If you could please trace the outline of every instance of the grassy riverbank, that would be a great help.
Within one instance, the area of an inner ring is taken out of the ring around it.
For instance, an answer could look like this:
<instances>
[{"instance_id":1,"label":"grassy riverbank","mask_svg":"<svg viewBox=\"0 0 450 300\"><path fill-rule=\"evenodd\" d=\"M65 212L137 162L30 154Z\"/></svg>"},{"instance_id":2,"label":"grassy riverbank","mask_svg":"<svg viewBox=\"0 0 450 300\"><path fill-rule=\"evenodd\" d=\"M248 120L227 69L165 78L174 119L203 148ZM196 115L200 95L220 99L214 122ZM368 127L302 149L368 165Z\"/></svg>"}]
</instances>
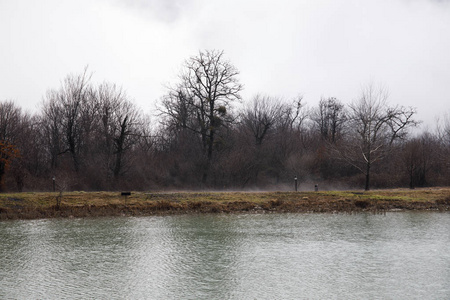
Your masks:
<instances>
[{"instance_id":1,"label":"grassy riverbank","mask_svg":"<svg viewBox=\"0 0 450 300\"><path fill-rule=\"evenodd\" d=\"M106 216L171 214L194 213L271 212L346 212L404 210L427 210L450 211L450 187L445 188L403 189L363 191L292 192L154 192L133 192L128 196L122 196L120 192L69 192L61 194L55 193L22 193L0 194L0 220L13 219L31 219L61 217L85 217Z\"/></svg>"}]
</instances>

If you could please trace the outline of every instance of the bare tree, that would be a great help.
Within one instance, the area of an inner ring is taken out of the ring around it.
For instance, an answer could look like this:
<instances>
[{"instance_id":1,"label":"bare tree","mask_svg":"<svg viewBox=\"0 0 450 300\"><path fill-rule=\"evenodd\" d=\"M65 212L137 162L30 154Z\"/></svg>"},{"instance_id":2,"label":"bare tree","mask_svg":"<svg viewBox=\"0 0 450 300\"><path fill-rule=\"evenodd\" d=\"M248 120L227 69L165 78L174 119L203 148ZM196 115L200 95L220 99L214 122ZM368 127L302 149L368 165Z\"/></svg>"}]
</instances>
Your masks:
<instances>
[{"instance_id":1,"label":"bare tree","mask_svg":"<svg viewBox=\"0 0 450 300\"><path fill-rule=\"evenodd\" d=\"M303 129L303 124L307 115L303 108L302 97L300 96L288 101L282 101L278 99L264 98L259 97L255 98L251 108L244 113L242 125L247 133L247 140L251 142L254 146L248 154L248 177L253 176L253 180L257 183L257 177L259 173L263 173L266 179L275 178L277 184L288 175L294 175L296 168L296 162L298 157L302 155Z\"/></svg>"},{"instance_id":2,"label":"bare tree","mask_svg":"<svg viewBox=\"0 0 450 300\"><path fill-rule=\"evenodd\" d=\"M0 103L0 140L12 144L14 143L20 130L20 124L22 113L21 108L16 106L13 101L5 101Z\"/></svg>"},{"instance_id":3,"label":"bare tree","mask_svg":"<svg viewBox=\"0 0 450 300\"><path fill-rule=\"evenodd\" d=\"M72 159L73 167L77 173L80 169L80 157L85 149L89 144L86 138L91 133L93 118L96 109L94 106L95 101L91 85L89 83L90 77L87 73L87 67L82 74L75 76L69 76L65 79L62 87L58 90L49 91L43 105L46 127L51 134L50 140L52 156L52 164L56 166L56 159L55 155L60 155L66 153L70 153Z\"/></svg>"},{"instance_id":4,"label":"bare tree","mask_svg":"<svg viewBox=\"0 0 450 300\"><path fill-rule=\"evenodd\" d=\"M163 100L163 104L162 113L168 117L180 128L184 128L192 131L200 137L205 161L202 174L202 182L206 183L211 163L219 129L224 126L229 119L229 112L232 102L240 99L239 93L243 87L239 82L237 78L239 72L232 64L223 59L223 51L207 51L200 51L197 56L192 57L185 62L184 68L180 76L180 81L178 85L169 92L169 96Z\"/></svg>"},{"instance_id":5,"label":"bare tree","mask_svg":"<svg viewBox=\"0 0 450 300\"><path fill-rule=\"evenodd\" d=\"M15 144L20 152L20 156L12 162L11 169L11 174L13 175L17 190L20 192L24 189L26 183L29 185L34 182L27 179L33 179L30 177L38 176L45 172L44 148L42 146L42 135L39 117L31 115L27 113L22 113L19 123L16 124L16 128L20 129L15 140Z\"/></svg>"},{"instance_id":6,"label":"bare tree","mask_svg":"<svg viewBox=\"0 0 450 300\"><path fill-rule=\"evenodd\" d=\"M235 145L234 148L238 148L233 153L233 161L237 163L237 167L233 172L236 179L240 180L243 187L251 181L256 184L258 180L259 173L267 168L267 161L270 156L270 140L275 131L277 123L280 121L283 109L283 105L279 99L273 97L265 96L258 94L246 105L240 116L240 121L237 126L239 146Z\"/></svg>"},{"instance_id":7,"label":"bare tree","mask_svg":"<svg viewBox=\"0 0 450 300\"><path fill-rule=\"evenodd\" d=\"M282 113L282 105L278 99L258 94L256 95L245 109L241 115L241 123L245 129L249 131L249 133L254 139L255 145L261 145L267 135L269 135L273 130L280 118Z\"/></svg>"},{"instance_id":8,"label":"bare tree","mask_svg":"<svg viewBox=\"0 0 450 300\"><path fill-rule=\"evenodd\" d=\"M300 174L299 166L297 163L302 155L308 141L307 142L305 131L305 120L307 119L308 113L303 103L302 104L303 96L298 96L289 103L283 104L281 108L281 113L276 125L276 131L272 146L274 150L271 162L273 173L279 183L281 177L291 176Z\"/></svg>"},{"instance_id":9,"label":"bare tree","mask_svg":"<svg viewBox=\"0 0 450 300\"><path fill-rule=\"evenodd\" d=\"M439 169L445 169L440 167L439 160L439 151L440 153L439 140L434 135L428 132L423 132L418 136L402 143L402 153L400 154L404 168L408 175L409 181L409 187L412 189L419 185L421 187L429 185L429 176L432 171L436 171L439 172Z\"/></svg>"},{"instance_id":10,"label":"bare tree","mask_svg":"<svg viewBox=\"0 0 450 300\"><path fill-rule=\"evenodd\" d=\"M337 139L340 135L345 123L347 119L347 114L344 105L340 101L332 97L327 99L321 99L317 108L311 114L311 118L318 129L323 140L333 143L335 143Z\"/></svg>"},{"instance_id":11,"label":"bare tree","mask_svg":"<svg viewBox=\"0 0 450 300\"><path fill-rule=\"evenodd\" d=\"M344 103L333 97L328 98L321 98L319 105L311 110L310 117L312 123L310 127L311 133L314 137L313 143L314 143L313 150L315 158L314 159L314 169L311 173L320 175L322 179L328 179L338 175L340 173L345 172L345 168L342 168L342 164L335 159L332 149L335 148L336 143L340 142L345 133L346 124L348 119L348 113Z\"/></svg>"},{"instance_id":12,"label":"bare tree","mask_svg":"<svg viewBox=\"0 0 450 300\"><path fill-rule=\"evenodd\" d=\"M5 174L11 164L12 160L19 157L20 152L16 144L22 128L22 113L21 108L16 106L13 101L7 101L3 102L0 102L0 191L3 191L3 183Z\"/></svg>"},{"instance_id":13,"label":"bare tree","mask_svg":"<svg viewBox=\"0 0 450 300\"><path fill-rule=\"evenodd\" d=\"M365 176L365 190L369 190L370 186L370 177L372 165L383 159L395 141L405 137L408 128L417 124L413 117L416 112L414 108L397 106L393 107L387 105L388 94L386 90L382 88L377 89L372 85L368 85L362 92L360 99L349 105L349 135L346 142L337 147L339 154L349 163L362 172Z\"/></svg>"},{"instance_id":14,"label":"bare tree","mask_svg":"<svg viewBox=\"0 0 450 300\"><path fill-rule=\"evenodd\" d=\"M445 166L446 172L450 176L450 110L448 113L444 114L444 118L442 120L438 120L437 125L436 133L440 146L440 150L438 156L441 164Z\"/></svg>"},{"instance_id":15,"label":"bare tree","mask_svg":"<svg viewBox=\"0 0 450 300\"><path fill-rule=\"evenodd\" d=\"M161 101L163 109L161 109L163 118L162 122L164 125L166 130L170 131L170 133L175 135L179 132L189 130L194 132L198 132L198 126L196 123L195 112L194 107L191 103L191 99L185 94L179 90L170 90L168 94L163 97Z\"/></svg>"},{"instance_id":16,"label":"bare tree","mask_svg":"<svg viewBox=\"0 0 450 300\"><path fill-rule=\"evenodd\" d=\"M90 83L90 76L86 68L82 74L67 76L60 89L48 91L42 105L41 124L42 131L46 141L47 151L52 172L62 174L67 177L74 177L69 181L81 188L80 184L97 189L107 187L115 187L118 182L119 177L125 181L124 175L131 164L133 147L138 141L142 132L143 119L140 111L133 102L129 100L125 92L114 84L106 83L95 86Z\"/></svg>"},{"instance_id":17,"label":"bare tree","mask_svg":"<svg viewBox=\"0 0 450 300\"><path fill-rule=\"evenodd\" d=\"M63 141L64 134L62 120L63 120L62 109L58 102L58 95L57 91L53 90L48 90L45 99L42 106L41 120L41 124L44 138L46 142L46 146L48 153L50 157L50 165L52 169L58 167L58 157L64 148Z\"/></svg>"},{"instance_id":18,"label":"bare tree","mask_svg":"<svg viewBox=\"0 0 450 300\"><path fill-rule=\"evenodd\" d=\"M106 164L112 171L114 177L117 181L123 170L125 155L138 140L139 134L139 127L142 123L140 112L134 104L130 101L122 90L114 85L104 83L98 87L96 95L99 105L99 111L101 122L100 128L103 139L102 147L106 153Z\"/></svg>"}]
</instances>

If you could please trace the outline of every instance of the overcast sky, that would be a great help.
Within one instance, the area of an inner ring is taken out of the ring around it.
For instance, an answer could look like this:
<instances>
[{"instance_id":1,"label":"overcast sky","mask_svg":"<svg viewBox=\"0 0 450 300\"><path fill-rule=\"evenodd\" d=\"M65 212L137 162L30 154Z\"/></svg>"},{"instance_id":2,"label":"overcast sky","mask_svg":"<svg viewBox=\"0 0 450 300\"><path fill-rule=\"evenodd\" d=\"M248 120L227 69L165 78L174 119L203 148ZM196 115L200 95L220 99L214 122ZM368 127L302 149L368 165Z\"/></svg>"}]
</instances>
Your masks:
<instances>
[{"instance_id":1,"label":"overcast sky","mask_svg":"<svg viewBox=\"0 0 450 300\"><path fill-rule=\"evenodd\" d=\"M191 0L0 0L0 100L13 100L23 108L32 112L37 111L43 97L48 89L59 88L63 79L69 74L80 74L88 64L95 84L106 81L122 86L130 97L146 112L150 113L158 99L166 92L164 85L175 82L184 60L204 49L224 50L226 58L240 70L240 79L246 88L242 94L244 101L259 93L290 99L302 94L309 107L316 106L321 97L335 97L347 104L357 98L363 86L372 83L386 87L390 93L389 103L418 107L418 118L431 128L435 117L450 113L450 1L440 0L299 0L295 1Z\"/></svg>"}]
</instances>

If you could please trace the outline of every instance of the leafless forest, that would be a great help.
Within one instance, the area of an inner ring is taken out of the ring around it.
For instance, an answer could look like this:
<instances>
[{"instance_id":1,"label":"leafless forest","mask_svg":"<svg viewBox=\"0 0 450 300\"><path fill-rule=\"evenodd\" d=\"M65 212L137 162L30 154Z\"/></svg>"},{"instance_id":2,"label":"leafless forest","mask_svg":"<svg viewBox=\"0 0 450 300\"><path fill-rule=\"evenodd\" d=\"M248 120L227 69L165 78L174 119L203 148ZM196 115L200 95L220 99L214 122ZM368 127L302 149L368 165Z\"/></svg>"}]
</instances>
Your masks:
<instances>
[{"instance_id":1,"label":"leafless forest","mask_svg":"<svg viewBox=\"0 0 450 300\"><path fill-rule=\"evenodd\" d=\"M62 80L61 86L50 88L42 100L39 111L32 115L25 112L8 98L0 102L0 187L2 191L100 190L223 189L227 190L260 189L265 190L292 189L295 176L303 189L313 189L315 184L327 189L348 188L379 188L441 186L450 184L450 120L444 118L431 129L419 131L415 108L390 104L387 90L368 84L353 101L346 104L337 98L324 98L314 107L307 107L300 97L290 100L259 94L250 99L241 99L242 84L239 80L239 71L218 51L204 51L195 56L187 59L177 81L168 86L166 95L159 100L157 114L150 118L114 83L93 84L90 71L68 76Z\"/></svg>"}]
</instances>

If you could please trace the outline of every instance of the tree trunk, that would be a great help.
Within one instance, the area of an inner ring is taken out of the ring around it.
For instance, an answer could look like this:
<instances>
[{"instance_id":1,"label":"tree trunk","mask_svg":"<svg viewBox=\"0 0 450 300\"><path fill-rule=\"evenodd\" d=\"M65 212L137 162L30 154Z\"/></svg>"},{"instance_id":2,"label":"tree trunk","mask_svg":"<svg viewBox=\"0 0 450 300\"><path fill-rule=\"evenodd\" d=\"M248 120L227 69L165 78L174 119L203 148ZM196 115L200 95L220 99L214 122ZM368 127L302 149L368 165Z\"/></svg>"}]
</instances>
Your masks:
<instances>
[{"instance_id":1,"label":"tree trunk","mask_svg":"<svg viewBox=\"0 0 450 300\"><path fill-rule=\"evenodd\" d=\"M205 168L203 170L202 180L202 184L205 185L209 176L209 172L212 161L214 143L215 133L215 131L213 127L215 125L211 125L212 128L208 129L210 130L208 137L206 139L207 143L207 147L206 152L207 150L206 164ZM213 123L213 121L210 122Z\"/></svg>"},{"instance_id":2,"label":"tree trunk","mask_svg":"<svg viewBox=\"0 0 450 300\"><path fill-rule=\"evenodd\" d=\"M4 181L5 168L4 163L0 162L0 192L3 192L4 190L4 184L3 179Z\"/></svg>"},{"instance_id":3,"label":"tree trunk","mask_svg":"<svg viewBox=\"0 0 450 300\"><path fill-rule=\"evenodd\" d=\"M365 183L365 189L367 192L370 188L370 168L371 166L369 161L366 166L366 170Z\"/></svg>"},{"instance_id":4,"label":"tree trunk","mask_svg":"<svg viewBox=\"0 0 450 300\"><path fill-rule=\"evenodd\" d=\"M409 182L410 189L414 189L414 168L411 164L410 169L410 184Z\"/></svg>"},{"instance_id":5,"label":"tree trunk","mask_svg":"<svg viewBox=\"0 0 450 300\"><path fill-rule=\"evenodd\" d=\"M114 178L117 179L120 175L121 170L122 166L122 155L124 151L124 146L126 134L128 116L126 116L121 124L121 129L119 137L116 140L116 160L114 170Z\"/></svg>"},{"instance_id":6,"label":"tree trunk","mask_svg":"<svg viewBox=\"0 0 450 300\"><path fill-rule=\"evenodd\" d=\"M209 173L210 166L211 162L209 158L207 158L207 160L206 164L203 169L202 181L202 185L205 186L207 182Z\"/></svg>"}]
</instances>

